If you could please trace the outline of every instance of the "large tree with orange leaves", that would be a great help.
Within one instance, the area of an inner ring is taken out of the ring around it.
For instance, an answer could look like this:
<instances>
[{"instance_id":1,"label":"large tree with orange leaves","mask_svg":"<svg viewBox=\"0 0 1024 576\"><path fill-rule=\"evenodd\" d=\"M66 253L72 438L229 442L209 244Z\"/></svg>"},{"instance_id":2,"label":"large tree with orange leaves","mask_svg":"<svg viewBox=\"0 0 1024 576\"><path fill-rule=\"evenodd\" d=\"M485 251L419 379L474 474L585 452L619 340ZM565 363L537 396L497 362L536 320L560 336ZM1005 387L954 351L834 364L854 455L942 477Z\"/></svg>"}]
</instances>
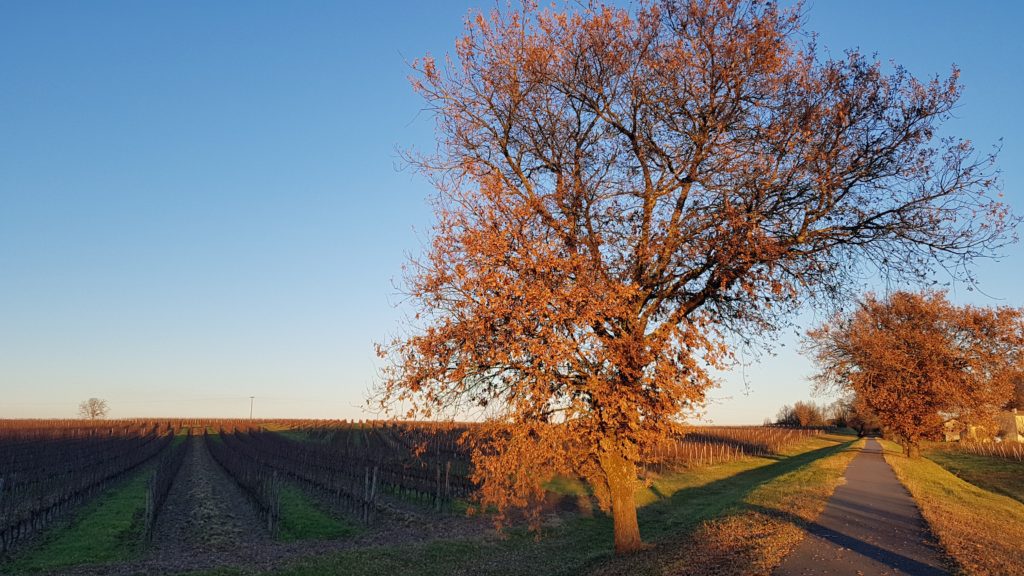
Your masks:
<instances>
[{"instance_id":1,"label":"large tree with orange leaves","mask_svg":"<svg viewBox=\"0 0 1024 576\"><path fill-rule=\"evenodd\" d=\"M807 349L821 368L815 378L819 388L835 387L855 394L857 404L875 414L886 430L898 438L907 456L918 457L921 440L938 437L946 420L954 418L971 423L991 423L995 414L1011 399L1014 391L1014 379L1024 362L1024 312L1008 307L991 308L952 305L942 292L913 293L897 292L883 299L869 293L850 314L837 314L828 322L808 333Z\"/></svg>"},{"instance_id":2,"label":"large tree with orange leaves","mask_svg":"<svg viewBox=\"0 0 1024 576\"><path fill-rule=\"evenodd\" d=\"M589 480L601 505L612 512L617 552L641 547L634 498L638 462L648 445L679 431L683 416L700 407L713 380L708 369L730 363L729 337L748 339L778 327L800 303L839 298L849 280L871 267L911 278L925 277L938 265L954 271L998 246L1007 236L1007 209L987 194L994 188L989 157L980 157L962 140L935 141L934 132L960 96L957 74L921 83L901 68L890 73L854 51L837 61L823 57L801 39L799 14L766 2L731 0L666 0L629 10L597 5L560 11L527 5L471 16L453 55L439 61L429 57L416 61L413 84L435 116L439 143L436 153L409 157L436 185L436 223L430 247L408 267L407 292L420 308L404 336L379 350L389 361L382 380L382 403L424 416L479 407L486 421L475 438L474 454L482 504L500 509L537 502L550 475L569 472Z\"/></svg>"}]
</instances>

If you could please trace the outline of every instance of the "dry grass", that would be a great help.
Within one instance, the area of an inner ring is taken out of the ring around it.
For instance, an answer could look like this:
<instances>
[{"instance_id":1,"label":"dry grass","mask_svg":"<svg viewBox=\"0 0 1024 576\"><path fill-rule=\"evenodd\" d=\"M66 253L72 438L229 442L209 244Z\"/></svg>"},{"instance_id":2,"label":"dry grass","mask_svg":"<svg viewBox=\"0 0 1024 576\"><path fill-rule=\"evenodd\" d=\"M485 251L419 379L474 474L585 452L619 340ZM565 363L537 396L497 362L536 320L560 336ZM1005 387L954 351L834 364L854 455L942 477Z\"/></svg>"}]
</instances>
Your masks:
<instances>
[{"instance_id":1,"label":"dry grass","mask_svg":"<svg viewBox=\"0 0 1024 576\"><path fill-rule=\"evenodd\" d=\"M1024 504L1006 496L987 491L958 478L937 464L925 458L910 460L902 455L898 446L890 442L883 442L886 449L885 457L900 479L916 500L924 517L943 547L964 573L979 576L1007 576L1024 575L1024 556L1022 540L1024 536Z\"/></svg>"},{"instance_id":2,"label":"dry grass","mask_svg":"<svg viewBox=\"0 0 1024 576\"><path fill-rule=\"evenodd\" d=\"M751 493L745 501L748 509L740 513L705 524L691 540L691 557L681 566L670 567L670 574L705 574L754 575L769 574L805 536L804 526L814 520L822 511L835 488L842 483L844 471L864 442L860 441L835 455L822 459L764 485Z\"/></svg>"},{"instance_id":3,"label":"dry grass","mask_svg":"<svg viewBox=\"0 0 1024 576\"><path fill-rule=\"evenodd\" d=\"M809 440L812 450L750 472L750 474L767 474L770 478L749 491L738 506L719 518L704 523L682 538L665 538L653 549L638 556L614 561L596 572L601 575L620 574L648 574L750 576L769 574L805 536L804 526L820 514L834 490L842 481L844 471L863 443L847 437L822 436ZM771 466L784 466L790 469L785 473L771 478ZM810 446L803 444L800 451L806 451Z\"/></svg>"}]
</instances>

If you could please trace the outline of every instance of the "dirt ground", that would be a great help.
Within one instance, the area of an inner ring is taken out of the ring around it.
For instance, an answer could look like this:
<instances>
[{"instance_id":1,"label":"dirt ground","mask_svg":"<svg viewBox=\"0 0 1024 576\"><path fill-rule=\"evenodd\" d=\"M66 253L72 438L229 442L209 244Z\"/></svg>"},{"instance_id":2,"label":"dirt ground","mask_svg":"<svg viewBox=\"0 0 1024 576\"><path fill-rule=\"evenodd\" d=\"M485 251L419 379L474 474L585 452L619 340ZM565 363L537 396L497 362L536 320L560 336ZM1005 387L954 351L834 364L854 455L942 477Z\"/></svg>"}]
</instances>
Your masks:
<instances>
[{"instance_id":1,"label":"dirt ground","mask_svg":"<svg viewBox=\"0 0 1024 576\"><path fill-rule=\"evenodd\" d=\"M250 571L270 570L295 560L349 549L454 538L489 538L495 536L491 523L484 518L471 518L456 514L439 514L405 502L383 497L380 511L372 524L356 537L339 540L283 542L273 540L244 493L224 470L214 461L201 437L189 439L193 444L176 478L166 501L158 516L153 539L138 559L131 562L62 568L48 574L74 576L124 576L132 574L170 574L187 571L232 567ZM323 508L337 514L323 494L309 493Z\"/></svg>"},{"instance_id":2,"label":"dirt ground","mask_svg":"<svg viewBox=\"0 0 1024 576\"><path fill-rule=\"evenodd\" d=\"M266 545L270 540L270 535L243 493L222 468L214 462L201 436L188 439L192 444L165 502L157 518L150 554L157 560L167 560L184 555L201 555L208 552L228 553L255 545Z\"/></svg>"}]
</instances>

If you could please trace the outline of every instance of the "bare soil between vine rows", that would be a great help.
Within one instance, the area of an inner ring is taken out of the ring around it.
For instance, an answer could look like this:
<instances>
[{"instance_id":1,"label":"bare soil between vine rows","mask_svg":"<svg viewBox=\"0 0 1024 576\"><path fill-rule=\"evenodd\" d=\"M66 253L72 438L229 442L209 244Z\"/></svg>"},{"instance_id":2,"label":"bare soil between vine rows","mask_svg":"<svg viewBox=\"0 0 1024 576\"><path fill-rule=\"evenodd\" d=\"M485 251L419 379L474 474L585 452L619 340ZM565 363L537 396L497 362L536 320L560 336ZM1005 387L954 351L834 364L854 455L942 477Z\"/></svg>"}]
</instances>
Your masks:
<instances>
[{"instance_id":1,"label":"bare soil between vine rows","mask_svg":"<svg viewBox=\"0 0 1024 576\"><path fill-rule=\"evenodd\" d=\"M472 518L454 514L437 514L425 508L385 498L378 518L358 536L339 540L281 542L273 539L244 493L227 473L214 461L201 437L189 439L193 445L176 478L157 520L153 539L137 559L129 562L66 567L43 574L75 576L124 576L138 574L165 574L230 567L249 572L268 571L297 560L351 549L457 538L490 538L495 536L491 523L483 518ZM323 495L310 493L318 504L334 514Z\"/></svg>"}]
</instances>

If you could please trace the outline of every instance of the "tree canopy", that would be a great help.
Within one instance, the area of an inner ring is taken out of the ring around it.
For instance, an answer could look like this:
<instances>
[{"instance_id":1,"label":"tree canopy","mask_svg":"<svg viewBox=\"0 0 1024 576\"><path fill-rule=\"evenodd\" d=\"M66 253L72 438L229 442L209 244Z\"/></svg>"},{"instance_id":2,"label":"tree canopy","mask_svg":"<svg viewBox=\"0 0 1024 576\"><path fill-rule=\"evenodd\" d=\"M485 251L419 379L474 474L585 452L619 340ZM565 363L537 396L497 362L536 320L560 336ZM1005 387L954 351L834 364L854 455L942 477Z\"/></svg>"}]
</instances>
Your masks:
<instances>
[{"instance_id":1,"label":"tree canopy","mask_svg":"<svg viewBox=\"0 0 1024 576\"><path fill-rule=\"evenodd\" d=\"M962 274L973 259L989 253L1005 241L1012 218L996 199L991 157L979 156L967 141L934 137L962 93L955 68L949 77L920 81L901 68L891 71L854 50L835 60L821 54L802 35L800 13L769 2L732 0L667 0L625 9L597 4L545 10L531 4L472 15L451 56L416 60L413 84L436 119L437 151L409 158L437 187L432 243L407 268L406 291L419 310L403 335L378 351L390 360L382 378L382 404L406 406L410 415L433 416L442 411L480 409L487 421L473 446L482 504L505 508L539 500L543 481L557 473L576 474L590 481L602 506L613 511L617 552L641 546L633 496L642 452L659 439L681 431L682 418L700 408L714 380L709 369L730 363L729 335L748 340L773 329L803 302L837 299L866 267L913 280L928 277L938 266Z\"/></svg>"},{"instance_id":2,"label":"tree canopy","mask_svg":"<svg viewBox=\"0 0 1024 576\"><path fill-rule=\"evenodd\" d=\"M836 387L855 394L857 403L876 415L883 426L898 437L908 456L917 456L921 439L935 438L940 434L945 421L955 418L964 423L991 424L993 417L1012 397L1015 377L1024 361L1024 311L1007 307L991 308L952 305L942 292L911 293L896 292L883 299L869 293L852 313L837 315L821 326L810 331L807 347L820 369L815 379L820 387Z\"/></svg>"}]
</instances>

